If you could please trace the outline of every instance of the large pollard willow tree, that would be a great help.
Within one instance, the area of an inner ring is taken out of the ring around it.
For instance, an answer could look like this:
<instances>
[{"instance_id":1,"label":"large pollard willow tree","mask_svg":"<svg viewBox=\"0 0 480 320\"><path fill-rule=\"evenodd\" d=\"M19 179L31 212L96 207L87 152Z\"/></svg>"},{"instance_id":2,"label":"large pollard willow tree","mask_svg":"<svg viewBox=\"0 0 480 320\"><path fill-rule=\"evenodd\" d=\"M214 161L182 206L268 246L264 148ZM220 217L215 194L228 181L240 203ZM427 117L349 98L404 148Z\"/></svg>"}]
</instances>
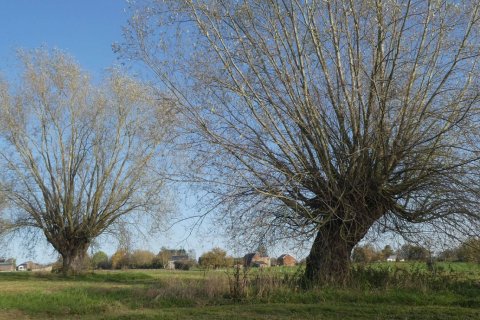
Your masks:
<instances>
[{"instance_id":1,"label":"large pollard willow tree","mask_svg":"<svg viewBox=\"0 0 480 320\"><path fill-rule=\"evenodd\" d=\"M158 100L150 89L116 71L112 71L102 84L93 84L88 75L69 57L58 51L37 50L19 55L23 71L16 84L10 85L4 80L0 88L1 134L2 149L0 153L1 173L5 196L10 204L10 210L4 211L5 232L19 230L39 230L62 257L64 274L77 271L82 267L81 262L90 244L100 235L107 232L133 214L153 214L157 220L165 211L162 189L164 182L158 174L161 145L165 140L169 124L172 119L169 107Z\"/></svg>"},{"instance_id":2,"label":"large pollard willow tree","mask_svg":"<svg viewBox=\"0 0 480 320\"><path fill-rule=\"evenodd\" d=\"M228 218L241 235L255 234L296 239L311 238L312 245L306 264L305 278L308 282L343 281L347 279L352 248L369 232L393 231L404 234L429 230L453 237L478 232L478 138L480 14L478 1L338 0L241 0L190 0L186 1L141 1L136 3L128 28L125 43L117 48L126 55L144 61L162 83L162 88L174 94L192 124L192 146L199 162L207 173L202 179L211 182L211 195L225 204L222 218Z\"/></svg>"}]
</instances>

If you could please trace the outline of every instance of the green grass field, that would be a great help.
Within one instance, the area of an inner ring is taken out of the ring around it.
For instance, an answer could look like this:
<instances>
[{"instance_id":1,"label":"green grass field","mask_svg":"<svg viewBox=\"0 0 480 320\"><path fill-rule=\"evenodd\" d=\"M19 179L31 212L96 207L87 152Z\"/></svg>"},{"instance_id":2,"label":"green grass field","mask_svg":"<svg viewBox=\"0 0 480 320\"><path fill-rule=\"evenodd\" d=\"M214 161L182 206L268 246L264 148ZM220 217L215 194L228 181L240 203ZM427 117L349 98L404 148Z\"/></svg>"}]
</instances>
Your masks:
<instances>
[{"instance_id":1,"label":"green grass field","mask_svg":"<svg viewBox=\"0 0 480 320\"><path fill-rule=\"evenodd\" d=\"M295 285L295 269L251 270L248 274L249 283L241 299L233 299L229 284L232 274L224 271L176 271L156 270L134 271L105 271L74 277L64 278L59 275L21 272L11 273L0 273L0 319L480 319L480 266L471 264L438 264L435 271L428 270L425 265L404 263L388 264L383 263L356 268L353 273L355 280L346 288L329 287L304 290Z\"/></svg>"}]
</instances>

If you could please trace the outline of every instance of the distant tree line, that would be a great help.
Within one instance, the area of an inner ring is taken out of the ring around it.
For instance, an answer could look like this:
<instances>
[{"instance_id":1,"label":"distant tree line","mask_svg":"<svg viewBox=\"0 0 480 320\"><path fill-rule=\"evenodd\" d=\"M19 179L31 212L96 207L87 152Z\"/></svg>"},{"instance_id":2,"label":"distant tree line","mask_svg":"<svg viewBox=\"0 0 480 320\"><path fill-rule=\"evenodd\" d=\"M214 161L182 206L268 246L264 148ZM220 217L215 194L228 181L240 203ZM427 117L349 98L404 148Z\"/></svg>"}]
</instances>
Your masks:
<instances>
[{"instance_id":1,"label":"distant tree line","mask_svg":"<svg viewBox=\"0 0 480 320\"><path fill-rule=\"evenodd\" d=\"M188 270L193 267L197 267L205 269L219 269L231 267L237 264L243 264L243 258L235 258L228 255L224 249L216 247L209 251L202 254L197 261L192 255L183 249L175 250L169 249L162 247L160 251L156 254L150 251L141 249L130 252L126 249L118 249L110 258L104 251L98 251L92 255L88 255L85 260L85 267L96 270L115 269L165 269L173 267L178 270ZM381 249L376 248L373 244L367 244L358 246L354 248L351 258L353 262L360 263L367 263L385 261L388 259L394 259L397 261L418 261L427 262L433 259L437 261L464 262L480 263L480 238L469 238L458 246L444 250L436 254L421 245L411 244L405 244L396 250L393 249L391 245L386 245ZM276 259L272 258L272 266L276 265ZM174 260L179 257L185 257L180 260Z\"/></svg>"},{"instance_id":2,"label":"distant tree line","mask_svg":"<svg viewBox=\"0 0 480 320\"><path fill-rule=\"evenodd\" d=\"M87 255L85 262L85 269L103 270L108 269L166 269L172 267L179 270L188 270L193 267L199 267L207 269L216 269L230 267L237 263L243 263L242 258L235 258L228 256L226 251L217 247L209 251L202 254L197 261L191 252L187 252L185 249L173 250L162 247L160 251L156 254L150 251L141 249L130 252L126 249L119 249L109 257L104 251L99 251L91 255Z\"/></svg>"},{"instance_id":3,"label":"distant tree line","mask_svg":"<svg viewBox=\"0 0 480 320\"><path fill-rule=\"evenodd\" d=\"M469 262L480 263L480 238L469 238L464 242L457 246L453 248L447 249L441 252L438 256L438 261L463 262Z\"/></svg>"},{"instance_id":4,"label":"distant tree line","mask_svg":"<svg viewBox=\"0 0 480 320\"><path fill-rule=\"evenodd\" d=\"M158 254L156 254L148 250L140 250L129 251L125 249L119 249L109 257L104 251L98 251L92 255L87 255L84 262L84 269L102 270L109 269L165 269L169 268L169 262L172 261L174 269L187 270L197 265L195 258L182 249L178 250L172 250L162 247ZM177 261L173 260L176 253L185 257L183 260Z\"/></svg>"},{"instance_id":5,"label":"distant tree line","mask_svg":"<svg viewBox=\"0 0 480 320\"><path fill-rule=\"evenodd\" d=\"M383 249L379 250L375 248L372 244L368 244L355 247L352 254L352 261L359 263L366 263L380 261L386 261L389 257L393 257L398 261L428 261L433 259L437 261L460 262L465 262L480 263L480 238L476 238L472 237L459 244L458 246L446 249L438 253L434 253L422 246L411 244L405 244L397 250L393 250L390 245L386 245Z\"/></svg>"},{"instance_id":6,"label":"distant tree line","mask_svg":"<svg viewBox=\"0 0 480 320\"><path fill-rule=\"evenodd\" d=\"M390 258L399 261L403 260L406 261L427 261L431 256L430 251L423 247L418 245L409 244L405 244L397 250L393 250L391 246L387 245L381 250L377 250L374 246L370 244L355 247L352 254L352 261L360 263L366 263L380 261L386 261Z\"/></svg>"},{"instance_id":7,"label":"distant tree line","mask_svg":"<svg viewBox=\"0 0 480 320\"><path fill-rule=\"evenodd\" d=\"M169 249L162 247L160 251L156 254L150 251L141 249L132 251L125 249L119 249L109 257L105 252L99 251L91 255L86 255L84 269L104 270L109 269L166 269L174 267L179 270L188 270L193 267L198 267L204 269L218 269L231 267L237 264L244 265L243 257L239 257L235 258L228 255L224 249L216 247L209 251L202 254L197 261L192 252L188 252L183 249L175 250ZM276 265L276 259L272 257L272 265Z\"/></svg>"}]
</instances>

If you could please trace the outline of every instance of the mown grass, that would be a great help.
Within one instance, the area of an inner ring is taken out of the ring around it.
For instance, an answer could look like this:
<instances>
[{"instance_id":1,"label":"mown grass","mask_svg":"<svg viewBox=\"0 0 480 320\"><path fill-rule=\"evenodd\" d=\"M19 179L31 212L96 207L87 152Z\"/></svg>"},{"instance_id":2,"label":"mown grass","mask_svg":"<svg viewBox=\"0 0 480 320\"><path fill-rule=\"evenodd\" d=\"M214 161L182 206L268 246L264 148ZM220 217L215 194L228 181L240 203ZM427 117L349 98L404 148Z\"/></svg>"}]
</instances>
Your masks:
<instances>
[{"instance_id":1,"label":"mown grass","mask_svg":"<svg viewBox=\"0 0 480 320\"><path fill-rule=\"evenodd\" d=\"M353 269L353 281L346 287L326 287L303 290L295 281L296 269L252 270L247 274L249 281L244 295L238 300L231 296L229 278L224 271L171 271L157 270L135 271L106 271L65 278L54 274L20 273L0 273L0 319L207 319L480 319L480 269L477 265L459 264L446 265L433 271L421 264L398 263L357 266Z\"/></svg>"}]
</instances>

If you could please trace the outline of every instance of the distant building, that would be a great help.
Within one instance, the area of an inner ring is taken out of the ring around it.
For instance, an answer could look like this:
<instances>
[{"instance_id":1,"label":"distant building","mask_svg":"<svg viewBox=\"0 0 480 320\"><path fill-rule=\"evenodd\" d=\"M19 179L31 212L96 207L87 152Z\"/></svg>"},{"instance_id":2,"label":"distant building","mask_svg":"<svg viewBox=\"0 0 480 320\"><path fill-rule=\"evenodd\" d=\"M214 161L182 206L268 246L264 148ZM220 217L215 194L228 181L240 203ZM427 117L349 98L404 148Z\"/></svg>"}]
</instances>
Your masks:
<instances>
[{"instance_id":1,"label":"distant building","mask_svg":"<svg viewBox=\"0 0 480 320\"><path fill-rule=\"evenodd\" d=\"M167 249L163 248L161 252L165 252L167 253L171 256L186 256L188 255L186 250L184 249Z\"/></svg>"},{"instance_id":2,"label":"distant building","mask_svg":"<svg viewBox=\"0 0 480 320\"><path fill-rule=\"evenodd\" d=\"M52 265L44 265L36 263L31 261L28 261L18 265L16 269L18 271L39 271L50 272L52 269Z\"/></svg>"},{"instance_id":3,"label":"distant building","mask_svg":"<svg viewBox=\"0 0 480 320\"><path fill-rule=\"evenodd\" d=\"M24 262L18 265L17 268L18 271L33 271L31 270L36 269L37 264L31 261L26 261L28 262Z\"/></svg>"},{"instance_id":4,"label":"distant building","mask_svg":"<svg viewBox=\"0 0 480 320\"><path fill-rule=\"evenodd\" d=\"M164 269L174 270L175 268L175 262L173 260L169 260L167 263L166 268Z\"/></svg>"},{"instance_id":5,"label":"distant building","mask_svg":"<svg viewBox=\"0 0 480 320\"><path fill-rule=\"evenodd\" d=\"M171 270L175 269L175 262L179 262L179 261L183 262L187 262L192 260L190 255L192 251L191 250L188 254L185 249L173 249L169 250L166 250L170 256L170 260L169 258L166 268L167 269L171 269Z\"/></svg>"},{"instance_id":6,"label":"distant building","mask_svg":"<svg viewBox=\"0 0 480 320\"><path fill-rule=\"evenodd\" d=\"M282 266L295 266L297 261L296 260L294 257L288 254L283 254L277 258L277 265Z\"/></svg>"},{"instance_id":7,"label":"distant building","mask_svg":"<svg viewBox=\"0 0 480 320\"><path fill-rule=\"evenodd\" d=\"M406 261L404 259L400 259L397 255L393 255L389 256L386 260L388 262L402 261Z\"/></svg>"},{"instance_id":8,"label":"distant building","mask_svg":"<svg viewBox=\"0 0 480 320\"><path fill-rule=\"evenodd\" d=\"M15 259L0 259L0 271L4 271L7 272L11 271L15 271Z\"/></svg>"},{"instance_id":9,"label":"distant building","mask_svg":"<svg viewBox=\"0 0 480 320\"><path fill-rule=\"evenodd\" d=\"M270 257L266 256L261 256L261 254L257 252L253 253L250 253L244 256L244 266L249 267L258 267L262 268L263 267L270 267L271 265L271 261Z\"/></svg>"}]
</instances>

